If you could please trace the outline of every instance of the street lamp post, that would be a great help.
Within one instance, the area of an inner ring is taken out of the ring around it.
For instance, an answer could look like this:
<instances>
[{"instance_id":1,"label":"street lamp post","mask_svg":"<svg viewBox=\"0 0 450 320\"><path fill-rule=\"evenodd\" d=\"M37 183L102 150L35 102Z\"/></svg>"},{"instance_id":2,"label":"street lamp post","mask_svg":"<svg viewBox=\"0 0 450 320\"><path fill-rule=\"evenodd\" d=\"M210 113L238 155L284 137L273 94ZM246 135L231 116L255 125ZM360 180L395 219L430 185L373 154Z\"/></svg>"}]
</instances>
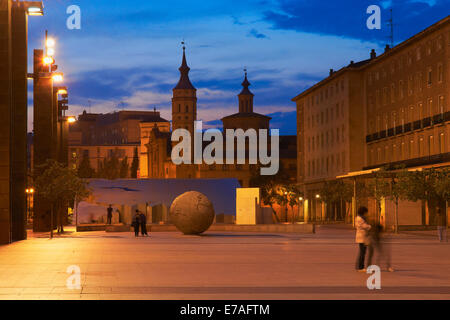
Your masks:
<instances>
[{"instance_id":1,"label":"street lamp post","mask_svg":"<svg viewBox=\"0 0 450 320\"><path fill-rule=\"evenodd\" d=\"M55 71L59 68L55 63L54 55L55 53L55 40L49 37L46 30L45 39L45 48L34 50L34 72L28 76L34 80L34 173L38 175L41 173L39 167L45 163L48 159L53 159L58 160L59 156L58 151L59 146L58 139L58 125L59 121L58 106L58 99L59 89L55 89L55 83L63 81L63 74ZM42 198L38 195L35 200L35 206L33 224L34 231L47 231L50 227L50 235L53 236L53 214L50 203ZM50 222L47 221L50 215Z\"/></svg>"}]
</instances>

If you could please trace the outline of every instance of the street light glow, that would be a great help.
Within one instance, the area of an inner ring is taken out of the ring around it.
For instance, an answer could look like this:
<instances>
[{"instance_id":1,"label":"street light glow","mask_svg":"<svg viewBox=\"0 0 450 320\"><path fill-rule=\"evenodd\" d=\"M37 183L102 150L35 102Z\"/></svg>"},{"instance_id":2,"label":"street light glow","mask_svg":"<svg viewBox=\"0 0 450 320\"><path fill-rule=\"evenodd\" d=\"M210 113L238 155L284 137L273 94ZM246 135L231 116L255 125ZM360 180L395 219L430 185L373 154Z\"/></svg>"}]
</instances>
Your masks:
<instances>
[{"instance_id":1,"label":"street light glow","mask_svg":"<svg viewBox=\"0 0 450 320\"><path fill-rule=\"evenodd\" d=\"M53 81L56 82L62 82L63 80L63 74L61 73L54 73L52 76Z\"/></svg>"},{"instance_id":2,"label":"street light glow","mask_svg":"<svg viewBox=\"0 0 450 320\"><path fill-rule=\"evenodd\" d=\"M48 38L46 42L46 47L49 48L54 48L55 44L55 40L52 38Z\"/></svg>"},{"instance_id":3,"label":"street light glow","mask_svg":"<svg viewBox=\"0 0 450 320\"><path fill-rule=\"evenodd\" d=\"M68 117L67 119L68 123L72 123L76 122L76 118L74 117Z\"/></svg>"},{"instance_id":4,"label":"street light glow","mask_svg":"<svg viewBox=\"0 0 450 320\"><path fill-rule=\"evenodd\" d=\"M47 56L45 57L44 57L43 61L45 65L50 65L54 63L54 59L52 57L48 56Z\"/></svg>"},{"instance_id":5,"label":"street light glow","mask_svg":"<svg viewBox=\"0 0 450 320\"><path fill-rule=\"evenodd\" d=\"M62 95L63 94L67 94L68 93L66 89L58 89L57 94Z\"/></svg>"},{"instance_id":6,"label":"street light glow","mask_svg":"<svg viewBox=\"0 0 450 320\"><path fill-rule=\"evenodd\" d=\"M54 48L48 48L47 51L47 55L49 56L53 56L55 55L55 51Z\"/></svg>"},{"instance_id":7,"label":"street light glow","mask_svg":"<svg viewBox=\"0 0 450 320\"><path fill-rule=\"evenodd\" d=\"M43 16L43 12L42 8L38 7L29 7L27 11L28 13L28 15L35 16Z\"/></svg>"},{"instance_id":8,"label":"street light glow","mask_svg":"<svg viewBox=\"0 0 450 320\"><path fill-rule=\"evenodd\" d=\"M316 198L319 199L320 197L320 195L318 194L316 194Z\"/></svg>"}]
</instances>

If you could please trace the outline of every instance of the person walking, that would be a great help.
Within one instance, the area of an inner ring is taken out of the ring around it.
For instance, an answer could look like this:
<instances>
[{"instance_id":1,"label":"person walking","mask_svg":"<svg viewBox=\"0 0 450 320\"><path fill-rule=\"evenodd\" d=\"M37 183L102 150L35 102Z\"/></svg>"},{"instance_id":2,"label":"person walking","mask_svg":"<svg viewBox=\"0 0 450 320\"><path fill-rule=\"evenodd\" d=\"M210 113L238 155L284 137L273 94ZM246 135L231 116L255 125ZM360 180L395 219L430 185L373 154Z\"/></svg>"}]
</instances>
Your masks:
<instances>
[{"instance_id":1,"label":"person walking","mask_svg":"<svg viewBox=\"0 0 450 320\"><path fill-rule=\"evenodd\" d=\"M142 236L148 236L146 225L146 215L138 210L136 210L136 215L139 215L141 228L141 232Z\"/></svg>"},{"instance_id":2,"label":"person walking","mask_svg":"<svg viewBox=\"0 0 450 320\"><path fill-rule=\"evenodd\" d=\"M107 209L107 224L110 225L112 224L112 215L113 209L111 203Z\"/></svg>"},{"instance_id":3,"label":"person walking","mask_svg":"<svg viewBox=\"0 0 450 320\"><path fill-rule=\"evenodd\" d=\"M356 243L358 243L359 249L359 253L357 258L356 267L357 271L362 272L366 272L365 265L365 258L367 246L369 243L368 231L370 230L371 226L367 222L365 216L368 211L367 207L360 207L355 221L356 233Z\"/></svg>"},{"instance_id":4,"label":"person walking","mask_svg":"<svg viewBox=\"0 0 450 320\"><path fill-rule=\"evenodd\" d=\"M436 213L435 219L435 223L437 227L439 241L441 242L448 241L447 236L446 228L447 230L446 221L446 217L444 213L443 215L442 209L439 207L438 206Z\"/></svg>"},{"instance_id":5,"label":"person walking","mask_svg":"<svg viewBox=\"0 0 450 320\"><path fill-rule=\"evenodd\" d=\"M132 224L133 228L134 226L135 237L138 237L139 235L140 218L139 214L136 214L133 219Z\"/></svg>"},{"instance_id":6,"label":"person walking","mask_svg":"<svg viewBox=\"0 0 450 320\"><path fill-rule=\"evenodd\" d=\"M381 263L383 259L386 264L387 271L392 272L395 270L391 266L391 260L390 249L388 245L385 241L383 237L383 227L380 223L376 223L369 233L370 239L370 243L368 247L368 257L367 266L372 265L372 259L375 252L377 256L377 265L381 267L380 263Z\"/></svg>"}]
</instances>

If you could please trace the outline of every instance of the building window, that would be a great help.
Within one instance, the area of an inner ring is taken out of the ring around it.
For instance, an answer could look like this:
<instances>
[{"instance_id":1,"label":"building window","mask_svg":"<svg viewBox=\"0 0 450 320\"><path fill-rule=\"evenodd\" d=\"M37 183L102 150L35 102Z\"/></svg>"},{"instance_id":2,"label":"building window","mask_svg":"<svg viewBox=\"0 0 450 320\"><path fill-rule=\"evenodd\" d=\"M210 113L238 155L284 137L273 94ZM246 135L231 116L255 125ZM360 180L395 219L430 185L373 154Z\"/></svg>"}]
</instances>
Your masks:
<instances>
[{"instance_id":1,"label":"building window","mask_svg":"<svg viewBox=\"0 0 450 320\"><path fill-rule=\"evenodd\" d=\"M445 111L444 100L444 96L440 95L438 101L439 113L443 115Z\"/></svg>"},{"instance_id":2,"label":"building window","mask_svg":"<svg viewBox=\"0 0 450 320\"><path fill-rule=\"evenodd\" d=\"M437 70L438 72L438 83L442 83L443 79L443 66L442 64L438 64Z\"/></svg>"},{"instance_id":3,"label":"building window","mask_svg":"<svg viewBox=\"0 0 450 320\"><path fill-rule=\"evenodd\" d=\"M439 152L441 153L445 153L445 138L444 133L440 133L439 138Z\"/></svg>"},{"instance_id":4,"label":"building window","mask_svg":"<svg viewBox=\"0 0 450 320\"><path fill-rule=\"evenodd\" d=\"M391 103L394 103L395 101L395 84L391 84Z\"/></svg>"},{"instance_id":5,"label":"building window","mask_svg":"<svg viewBox=\"0 0 450 320\"><path fill-rule=\"evenodd\" d=\"M413 159L414 153L414 140L410 140L409 155L410 160L412 157Z\"/></svg>"},{"instance_id":6,"label":"building window","mask_svg":"<svg viewBox=\"0 0 450 320\"><path fill-rule=\"evenodd\" d=\"M409 96L413 94L413 77L414 76L410 75L408 81L408 94Z\"/></svg>"},{"instance_id":7,"label":"building window","mask_svg":"<svg viewBox=\"0 0 450 320\"><path fill-rule=\"evenodd\" d=\"M405 144L403 141L401 144L401 160L404 160L405 158Z\"/></svg>"},{"instance_id":8,"label":"building window","mask_svg":"<svg viewBox=\"0 0 450 320\"><path fill-rule=\"evenodd\" d=\"M386 105L388 100L388 88L386 87L384 88L383 89L383 102L382 100L383 105Z\"/></svg>"},{"instance_id":9,"label":"building window","mask_svg":"<svg viewBox=\"0 0 450 320\"><path fill-rule=\"evenodd\" d=\"M430 135L429 137L428 154L429 155L435 154L434 153L434 139L432 135Z\"/></svg>"},{"instance_id":10,"label":"building window","mask_svg":"<svg viewBox=\"0 0 450 320\"><path fill-rule=\"evenodd\" d=\"M427 74L427 85L428 87L432 85L432 68L429 68Z\"/></svg>"},{"instance_id":11,"label":"building window","mask_svg":"<svg viewBox=\"0 0 450 320\"><path fill-rule=\"evenodd\" d=\"M425 156L424 155L424 141L423 137L420 137L418 143L418 153L419 157Z\"/></svg>"},{"instance_id":12,"label":"building window","mask_svg":"<svg viewBox=\"0 0 450 320\"><path fill-rule=\"evenodd\" d=\"M400 80L399 85L399 99L403 99L404 95L403 88L403 80Z\"/></svg>"},{"instance_id":13,"label":"building window","mask_svg":"<svg viewBox=\"0 0 450 320\"><path fill-rule=\"evenodd\" d=\"M430 97L427 101L427 106L428 104L427 111L427 116L432 117L433 115L433 99L431 98Z\"/></svg>"}]
</instances>

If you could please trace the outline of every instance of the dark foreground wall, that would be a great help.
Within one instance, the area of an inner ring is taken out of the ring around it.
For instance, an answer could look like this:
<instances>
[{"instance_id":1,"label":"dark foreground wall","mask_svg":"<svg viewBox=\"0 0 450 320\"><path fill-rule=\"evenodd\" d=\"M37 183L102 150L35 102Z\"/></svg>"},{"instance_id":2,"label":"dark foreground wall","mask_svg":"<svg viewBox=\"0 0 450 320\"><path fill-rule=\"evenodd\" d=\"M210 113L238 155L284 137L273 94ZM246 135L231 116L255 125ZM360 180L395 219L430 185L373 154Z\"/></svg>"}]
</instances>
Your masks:
<instances>
[{"instance_id":1,"label":"dark foreground wall","mask_svg":"<svg viewBox=\"0 0 450 320\"><path fill-rule=\"evenodd\" d=\"M10 142L11 120L12 79L11 66L11 2L8 0L0 0L0 115L0 206L0 244L9 243L11 238L10 229L11 222L10 205Z\"/></svg>"}]
</instances>

